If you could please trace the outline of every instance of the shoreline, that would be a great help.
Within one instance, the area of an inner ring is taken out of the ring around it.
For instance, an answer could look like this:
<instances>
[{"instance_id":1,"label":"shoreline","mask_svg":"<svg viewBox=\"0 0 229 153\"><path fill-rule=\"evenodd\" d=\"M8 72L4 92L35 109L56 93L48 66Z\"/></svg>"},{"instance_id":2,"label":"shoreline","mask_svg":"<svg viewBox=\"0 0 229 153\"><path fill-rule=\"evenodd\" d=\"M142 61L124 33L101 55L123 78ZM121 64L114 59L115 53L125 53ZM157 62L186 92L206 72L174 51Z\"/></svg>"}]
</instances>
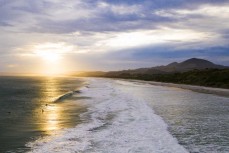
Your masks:
<instances>
[{"instance_id":1,"label":"shoreline","mask_svg":"<svg viewBox=\"0 0 229 153\"><path fill-rule=\"evenodd\" d=\"M180 84L169 83L159 82L151 81L135 80L129 79L125 79L123 80L128 80L134 82L145 83L157 86L161 86L172 87L179 88L187 90L190 90L196 92L208 94L212 94L220 96L227 97L229 98L229 89L217 88L201 86L192 85Z\"/></svg>"}]
</instances>

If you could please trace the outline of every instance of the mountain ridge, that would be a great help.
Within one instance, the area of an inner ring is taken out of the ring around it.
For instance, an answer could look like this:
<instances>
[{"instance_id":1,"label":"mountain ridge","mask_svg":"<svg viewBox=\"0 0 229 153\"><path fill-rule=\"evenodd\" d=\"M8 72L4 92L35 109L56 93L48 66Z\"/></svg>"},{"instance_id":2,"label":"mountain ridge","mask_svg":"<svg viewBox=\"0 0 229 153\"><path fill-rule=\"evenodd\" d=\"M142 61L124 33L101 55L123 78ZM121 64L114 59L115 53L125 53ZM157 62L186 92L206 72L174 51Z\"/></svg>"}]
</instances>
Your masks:
<instances>
[{"instance_id":1,"label":"mountain ridge","mask_svg":"<svg viewBox=\"0 0 229 153\"><path fill-rule=\"evenodd\" d=\"M159 66L148 68L142 68L129 70L115 71L104 72L100 71L88 72L82 73L76 76L89 77L100 77L111 78L134 79L139 80L152 81L170 83L183 84L196 85L210 87L225 88L229 89L229 67L215 64L205 59L192 58L179 63L177 62L173 62L167 65L163 66Z\"/></svg>"},{"instance_id":2,"label":"mountain ridge","mask_svg":"<svg viewBox=\"0 0 229 153\"><path fill-rule=\"evenodd\" d=\"M186 72L191 70L195 70L212 69L225 69L229 68L229 67L215 64L207 60L203 59L195 58L191 58L179 63L177 62L173 62L167 65L163 66L159 66L147 68L141 68L128 70L114 71L107 72L107 75L111 75L123 73L136 74L152 74L150 75L157 74L165 74L169 73Z\"/></svg>"},{"instance_id":3,"label":"mountain ridge","mask_svg":"<svg viewBox=\"0 0 229 153\"><path fill-rule=\"evenodd\" d=\"M166 65L156 66L155 67L143 68L132 69L116 71L110 71L106 72L102 71L97 71L81 72L73 75L79 76L83 76L106 77L114 77L127 74L130 75L150 75L167 74L178 73L182 73L194 70L216 69L229 69L229 66L227 66L219 65L205 59L195 58L191 58L180 62L173 62Z\"/></svg>"}]
</instances>

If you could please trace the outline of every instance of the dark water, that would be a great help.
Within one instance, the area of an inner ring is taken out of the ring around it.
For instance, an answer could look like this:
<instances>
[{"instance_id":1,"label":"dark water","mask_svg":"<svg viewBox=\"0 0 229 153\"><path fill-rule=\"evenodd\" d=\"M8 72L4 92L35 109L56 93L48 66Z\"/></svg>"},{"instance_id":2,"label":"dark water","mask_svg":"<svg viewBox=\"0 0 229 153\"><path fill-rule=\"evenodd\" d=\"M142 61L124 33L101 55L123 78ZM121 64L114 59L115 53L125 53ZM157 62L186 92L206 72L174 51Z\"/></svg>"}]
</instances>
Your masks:
<instances>
[{"instance_id":1,"label":"dark water","mask_svg":"<svg viewBox=\"0 0 229 153\"><path fill-rule=\"evenodd\" d=\"M25 146L26 142L31 141L40 137L56 133L55 131L74 126L75 125L80 122L79 114L83 112L86 108L80 105L80 103L75 101L71 101L70 97L64 102L54 103L55 99L64 94L70 91L76 90L83 85L83 81L77 78L63 77L0 77L0 152L24 152L30 149Z\"/></svg>"},{"instance_id":2,"label":"dark water","mask_svg":"<svg viewBox=\"0 0 229 153\"><path fill-rule=\"evenodd\" d=\"M217 96L209 94L204 94L176 88L164 87L137 83L133 88L128 88L128 86L124 88L126 92L129 92L145 100L152 107L156 114L162 117L164 121L168 124L168 129L172 135L178 139L179 143L192 153L229 153L229 98Z\"/></svg>"}]
</instances>

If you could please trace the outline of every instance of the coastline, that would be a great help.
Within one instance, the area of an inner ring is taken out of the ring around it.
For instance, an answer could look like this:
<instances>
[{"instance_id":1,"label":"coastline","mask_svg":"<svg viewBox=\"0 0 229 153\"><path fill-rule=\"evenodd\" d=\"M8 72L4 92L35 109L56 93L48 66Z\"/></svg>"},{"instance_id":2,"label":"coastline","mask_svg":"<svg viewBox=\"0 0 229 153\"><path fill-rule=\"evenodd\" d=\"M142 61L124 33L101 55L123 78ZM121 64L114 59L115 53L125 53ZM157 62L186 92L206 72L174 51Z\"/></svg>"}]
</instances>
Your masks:
<instances>
[{"instance_id":1,"label":"coastline","mask_svg":"<svg viewBox=\"0 0 229 153\"><path fill-rule=\"evenodd\" d=\"M116 152L114 153L123 152L171 152L184 153L188 152L167 129L168 126L160 116L156 115L150 106L142 99L135 99L131 92L122 92L122 85L117 85L115 80L105 79L99 79L97 78L89 80L88 88L81 89L82 91L81 96L90 98L84 100L83 103L87 104L88 107L87 112L81 114L82 123L72 128L65 129L59 134L53 135L39 139L27 144L31 149L30 153L55 152L90 152L88 153L97 152ZM131 89L132 85L127 88Z\"/></svg>"},{"instance_id":2,"label":"coastline","mask_svg":"<svg viewBox=\"0 0 229 153\"><path fill-rule=\"evenodd\" d=\"M157 86L161 86L172 87L184 89L189 90L196 92L208 94L212 94L225 97L229 97L229 89L217 88L201 86L191 85L181 84L167 83L161 82L149 81L137 80L125 79L123 80L128 80L132 82L146 83L149 84Z\"/></svg>"}]
</instances>

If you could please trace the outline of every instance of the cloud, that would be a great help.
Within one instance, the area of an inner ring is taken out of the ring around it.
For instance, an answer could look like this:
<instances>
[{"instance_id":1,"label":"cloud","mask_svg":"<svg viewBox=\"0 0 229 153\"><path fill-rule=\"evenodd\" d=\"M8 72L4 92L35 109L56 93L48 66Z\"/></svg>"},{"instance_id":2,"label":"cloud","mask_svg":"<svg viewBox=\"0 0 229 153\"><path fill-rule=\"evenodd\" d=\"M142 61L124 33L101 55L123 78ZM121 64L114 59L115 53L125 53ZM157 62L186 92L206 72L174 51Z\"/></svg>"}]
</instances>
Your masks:
<instances>
[{"instance_id":1,"label":"cloud","mask_svg":"<svg viewBox=\"0 0 229 153\"><path fill-rule=\"evenodd\" d=\"M215 2L210 0L200 1L173 0L169 2L164 0L158 0L152 1L146 0L140 1L136 0L132 1L113 1L109 0L105 1L99 0L90 1L92 0L78 1L71 0L64 2L59 0L37 1L22 0L10 2L4 0L0 14L2 14L0 17L3 23L15 25L15 29L20 31L44 33L70 33L78 31L104 32L109 31L120 31L146 29L156 29L162 26L169 26L173 23L180 23L185 18L195 15L201 20L206 10L210 13L214 10L223 10L221 5L226 3L226 1L219 1ZM200 9L198 7L206 6L207 4L211 6ZM215 15L219 17L222 11ZM212 14L218 11L214 11Z\"/></svg>"},{"instance_id":2,"label":"cloud","mask_svg":"<svg viewBox=\"0 0 229 153\"><path fill-rule=\"evenodd\" d=\"M194 49L177 49L176 45L172 44L164 46L165 45L149 46L148 46L117 51L118 52L108 52L103 54L100 58L103 59L109 59L110 63L110 64L117 65L116 69L120 69L120 67L123 68L123 67L128 68L128 66L133 68L144 67L149 67L161 65L165 65L175 61L180 62L187 59L191 57L197 57L201 58L208 59L216 63L225 65L229 65L228 56L229 58L229 46L222 47L217 45L213 47ZM129 64L131 63L136 63L134 64Z\"/></svg>"},{"instance_id":3,"label":"cloud","mask_svg":"<svg viewBox=\"0 0 229 153\"><path fill-rule=\"evenodd\" d=\"M214 55L220 64L220 58L224 63L228 63L228 53L229 25L227 21L229 20L229 2L226 0L219 0L215 1L209 0L188 0L124 0L70 0L66 1L58 0L20 0L16 1L0 0L0 55L2 65L11 65L16 63L18 66L33 63L30 58L22 58L22 54L33 52L27 47L40 44L41 46L48 43L55 44L63 43L68 46L73 46L71 51L62 53L67 58L72 59L72 64L75 61L80 61L89 69L99 69L106 65L106 69L115 69L116 62L121 63L119 68L140 67L161 64L172 59L177 60L192 57L205 57L209 59ZM65 50L60 47L59 50Z\"/></svg>"}]
</instances>

